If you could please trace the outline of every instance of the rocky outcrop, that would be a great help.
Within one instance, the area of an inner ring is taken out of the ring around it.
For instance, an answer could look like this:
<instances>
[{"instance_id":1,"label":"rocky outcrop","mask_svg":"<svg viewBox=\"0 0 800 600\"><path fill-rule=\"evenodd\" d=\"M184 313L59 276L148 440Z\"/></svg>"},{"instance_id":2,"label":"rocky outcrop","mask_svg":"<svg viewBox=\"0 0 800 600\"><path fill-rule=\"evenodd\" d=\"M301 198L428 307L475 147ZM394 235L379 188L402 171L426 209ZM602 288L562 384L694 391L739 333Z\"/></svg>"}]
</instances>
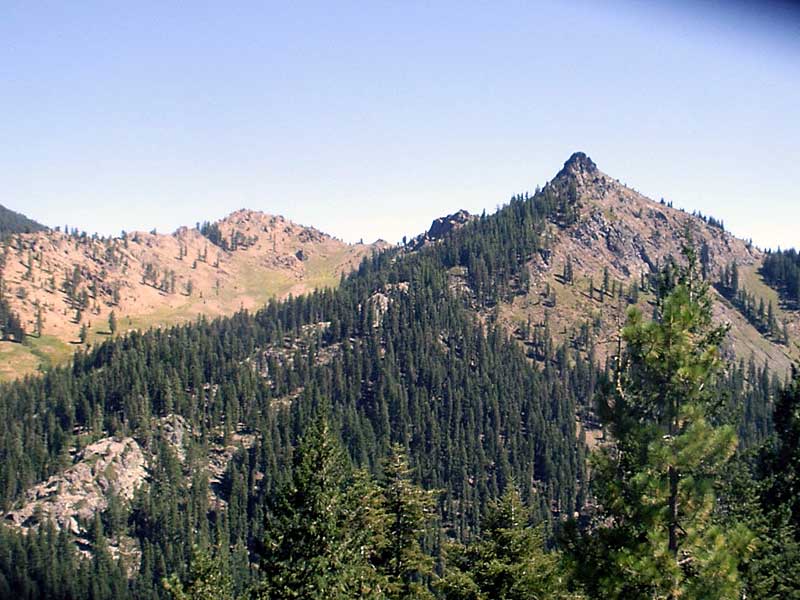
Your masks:
<instances>
[{"instance_id":1,"label":"rocky outcrop","mask_svg":"<svg viewBox=\"0 0 800 600\"><path fill-rule=\"evenodd\" d=\"M164 417L159 420L159 429L161 437L166 441L175 453L181 463L185 462L185 450L187 438L192 435L192 427L182 415L171 414Z\"/></svg>"},{"instance_id":2,"label":"rocky outcrop","mask_svg":"<svg viewBox=\"0 0 800 600\"><path fill-rule=\"evenodd\" d=\"M584 152L575 152L570 157L556 176L557 179L571 175L579 174L596 175L599 171L595 163Z\"/></svg>"},{"instance_id":3,"label":"rocky outcrop","mask_svg":"<svg viewBox=\"0 0 800 600\"><path fill-rule=\"evenodd\" d=\"M427 232L416 237L408 245L410 250L416 250L428 244L436 242L444 237L452 231L461 227L476 218L467 211L462 209L453 214L435 219Z\"/></svg>"},{"instance_id":4,"label":"rocky outcrop","mask_svg":"<svg viewBox=\"0 0 800 600\"><path fill-rule=\"evenodd\" d=\"M58 527L79 535L81 531L80 522L90 521L96 513L107 509L109 496L112 494L129 501L147 477L147 462L142 447L131 437L119 439L108 437L89 445L77 456L74 464L63 472L30 489L26 493L21 507L6 514L3 520L25 531L36 528L48 519Z\"/></svg>"}]
</instances>

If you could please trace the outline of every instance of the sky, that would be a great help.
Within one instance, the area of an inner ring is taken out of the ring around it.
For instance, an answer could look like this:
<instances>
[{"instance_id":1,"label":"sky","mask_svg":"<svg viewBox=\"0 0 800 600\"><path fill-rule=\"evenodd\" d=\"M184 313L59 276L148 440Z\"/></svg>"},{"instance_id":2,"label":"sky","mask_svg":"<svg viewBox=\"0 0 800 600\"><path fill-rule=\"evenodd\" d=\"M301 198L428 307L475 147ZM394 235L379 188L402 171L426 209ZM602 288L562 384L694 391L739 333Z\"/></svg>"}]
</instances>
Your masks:
<instances>
[{"instance_id":1,"label":"sky","mask_svg":"<svg viewBox=\"0 0 800 600\"><path fill-rule=\"evenodd\" d=\"M46 224L108 234L135 229L169 231L246 208L278 214L349 241L396 240L424 231L434 218L464 208L472 212L491 211L514 195L546 183L573 151L585 151L603 171L651 197L722 219L730 230L762 247L800 247L800 10L793 3L713 1L657 3L640 1L506 2L152 2L37 2L6 0L0 6L0 203Z\"/></svg>"}]
</instances>

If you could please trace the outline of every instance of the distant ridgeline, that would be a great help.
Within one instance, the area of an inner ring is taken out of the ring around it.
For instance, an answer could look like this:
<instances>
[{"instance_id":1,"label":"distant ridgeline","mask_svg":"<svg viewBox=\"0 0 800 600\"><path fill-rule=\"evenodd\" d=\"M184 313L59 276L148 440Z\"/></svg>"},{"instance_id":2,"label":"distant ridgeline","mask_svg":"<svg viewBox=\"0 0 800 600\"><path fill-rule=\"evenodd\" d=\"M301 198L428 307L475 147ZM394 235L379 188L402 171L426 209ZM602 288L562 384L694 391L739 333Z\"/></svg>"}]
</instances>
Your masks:
<instances>
[{"instance_id":1,"label":"distant ridgeline","mask_svg":"<svg viewBox=\"0 0 800 600\"><path fill-rule=\"evenodd\" d=\"M24 338L25 333L19 316L12 311L5 296L9 292L3 280L3 269L8 258L4 252L0 257L0 339L21 342ZM46 227L22 214L15 212L0 205L0 241L5 240L18 233L30 233L47 229Z\"/></svg>"},{"instance_id":2,"label":"distant ridgeline","mask_svg":"<svg viewBox=\"0 0 800 600\"><path fill-rule=\"evenodd\" d=\"M45 226L29 218L24 215L11 210L0 205L0 239L4 239L13 234L18 233L30 233L47 229Z\"/></svg>"},{"instance_id":3,"label":"distant ridgeline","mask_svg":"<svg viewBox=\"0 0 800 600\"><path fill-rule=\"evenodd\" d=\"M607 374L570 346L552 347L539 365L527 359L522 347L489 319L477 319L474 302L483 310L528 289L527 261L537 253L547 253L547 226L565 227L577 217L568 190L558 194L549 187L531 197L517 197L496 214L475 219L415 253L394 249L369 258L337 288L270 304L260 311L112 339L75 357L73 365L0 387L0 504L6 511L31 486L64 468L73 447L107 435L134 436L157 456L150 483L119 516L104 515L102 525L82 525L100 537L130 535L141 548L141 566L131 587L122 585L125 574L105 564L103 574L86 575L84 591L102 576L109 592L143 598L162 596L161 578L186 569L192 544L201 535L224 548L241 549L233 582L240 591L251 579L246 550L263 537L265 516L279 486L286 481L293 449L315 411L325 406L353 462L375 472L393 442L407 447L418 484L439 491L437 511L443 532L458 540L470 540L490 502L513 480L549 533L587 504L587 449L576 433L576 409L592 401L596 387L607 384ZM219 489L225 505L209 505L208 488L187 475L157 435L159 419L172 414L182 415L191 428L184 468L201 472L210 441L242 431L256 434L252 446L240 450L228 466ZM738 410L742 445L754 444L772 432L768 401L777 384L761 366L740 364L719 384L733 414ZM71 546L54 533L46 561L54 573L75 567ZM34 561L35 543L4 532L0 544L14 548L17 560ZM470 298L453 285L450 270L466 267ZM438 554L443 538L425 539L427 548ZM211 228L203 233L216 243L223 243Z\"/></svg>"}]
</instances>

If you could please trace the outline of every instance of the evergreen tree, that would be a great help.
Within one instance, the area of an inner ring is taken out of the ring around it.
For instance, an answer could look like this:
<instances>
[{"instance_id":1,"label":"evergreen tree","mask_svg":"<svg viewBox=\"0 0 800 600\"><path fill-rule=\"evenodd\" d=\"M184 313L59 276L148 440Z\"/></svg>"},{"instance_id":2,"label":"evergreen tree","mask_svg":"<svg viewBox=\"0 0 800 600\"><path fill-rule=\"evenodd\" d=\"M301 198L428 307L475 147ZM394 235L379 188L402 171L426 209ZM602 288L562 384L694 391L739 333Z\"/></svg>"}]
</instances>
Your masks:
<instances>
[{"instance_id":1,"label":"evergreen tree","mask_svg":"<svg viewBox=\"0 0 800 600\"><path fill-rule=\"evenodd\" d=\"M36 327L37 337L41 337L43 329L43 320L41 304L36 300Z\"/></svg>"},{"instance_id":2,"label":"evergreen tree","mask_svg":"<svg viewBox=\"0 0 800 600\"><path fill-rule=\"evenodd\" d=\"M529 523L529 513L521 502L519 492L510 485L502 497L492 503L485 519L481 538L468 546L454 546L447 551L452 564L448 564L449 570L438 585L444 600L514 600L576 598L580 596L568 590L566 573L562 567L557 553L545 551L542 527L531 527Z\"/></svg>"},{"instance_id":3,"label":"evergreen tree","mask_svg":"<svg viewBox=\"0 0 800 600\"><path fill-rule=\"evenodd\" d=\"M272 600L289 599L330 600L381 597L380 584L368 562L368 553L363 551L369 540L369 532L359 528L355 518L359 513L357 506L365 499L348 492L351 477L347 460L326 419L319 418L307 430L295 454L291 481L282 492L274 512L268 519L261 560L265 581L256 592L257 597Z\"/></svg>"},{"instance_id":4,"label":"evergreen tree","mask_svg":"<svg viewBox=\"0 0 800 600\"><path fill-rule=\"evenodd\" d=\"M773 303L770 299L768 309L767 323L769 332L772 336L776 333L777 327L777 322L775 316L775 312Z\"/></svg>"},{"instance_id":5,"label":"evergreen tree","mask_svg":"<svg viewBox=\"0 0 800 600\"><path fill-rule=\"evenodd\" d=\"M572 261L571 256L568 256L564 266L563 274L563 278L565 283L572 284L574 275Z\"/></svg>"},{"instance_id":6,"label":"evergreen tree","mask_svg":"<svg viewBox=\"0 0 800 600\"><path fill-rule=\"evenodd\" d=\"M384 477L381 483L382 506L386 516L385 539L376 559L379 570L387 577L386 596L391 599L406 600L431 597L424 582L433 573L433 559L422 550L420 542L434 515L435 502L432 493L422 489L412 483L411 472L405 452L401 446L394 444L384 467Z\"/></svg>"},{"instance_id":7,"label":"evergreen tree","mask_svg":"<svg viewBox=\"0 0 800 600\"><path fill-rule=\"evenodd\" d=\"M767 455L767 485L765 499L773 509L784 509L795 531L798 541L800 541L800 367L793 366L792 379L788 387L780 394L775 406L774 419L777 442Z\"/></svg>"},{"instance_id":8,"label":"evergreen tree","mask_svg":"<svg viewBox=\"0 0 800 600\"><path fill-rule=\"evenodd\" d=\"M716 423L715 379L722 365L717 349L727 330L712 323L711 301L706 285L698 279L693 251L687 250L688 267L679 271L675 287L664 297L655 321L645 323L640 312L632 307L623 335L626 346L625 358L602 408L616 443L601 453L596 464L601 523L591 535L602 550L598 570L589 578L597 593L610 598L736 598L740 587L737 569L751 536L743 526L724 526L714 521L715 489L720 471L735 452L736 438L732 427Z\"/></svg>"},{"instance_id":9,"label":"evergreen tree","mask_svg":"<svg viewBox=\"0 0 800 600\"><path fill-rule=\"evenodd\" d=\"M163 586L173 600L233 600L232 583L230 577L226 572L226 568L220 562L219 558L212 557L208 552L195 547L193 548L189 571L187 579L184 583L174 574L164 580Z\"/></svg>"}]
</instances>

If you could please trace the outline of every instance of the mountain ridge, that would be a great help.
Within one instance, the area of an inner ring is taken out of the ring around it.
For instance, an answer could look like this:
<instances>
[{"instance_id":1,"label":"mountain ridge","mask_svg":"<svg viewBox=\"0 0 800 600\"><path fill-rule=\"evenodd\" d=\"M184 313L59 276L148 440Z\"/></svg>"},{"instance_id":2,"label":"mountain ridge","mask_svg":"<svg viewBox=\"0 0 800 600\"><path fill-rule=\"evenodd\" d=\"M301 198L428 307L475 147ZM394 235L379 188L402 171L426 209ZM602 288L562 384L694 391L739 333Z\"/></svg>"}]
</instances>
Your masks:
<instances>
[{"instance_id":1,"label":"mountain ridge","mask_svg":"<svg viewBox=\"0 0 800 600\"><path fill-rule=\"evenodd\" d=\"M627 294L643 295L642 282L673 258L679 258L686 243L694 246L713 291L716 317L732 326L726 351L730 355L747 361L753 357L760 365L767 361L784 374L799 356L791 340L797 339L800 329L797 311L786 310L774 290L765 284L758 273L766 253L723 229L720 221L701 217L650 199L601 171L585 152L576 152L571 155L553 179L541 191L562 198L561 220L552 224L549 233L549 250L529 263L532 293L518 296L508 305L499 305L498 316L510 332L530 328L530 322L541 327L548 326L557 341L569 341L580 337L576 323L591 321L599 339L613 339L619 322L624 321L624 307L616 303L624 287ZM767 337L757 330L734 304L717 289L725 269L735 263L742 274L742 285L772 306L779 324L783 323L791 339L778 344L777 335ZM652 300L650 296L635 302L647 314ZM599 355L606 356L613 352L612 344ZM563 280L567 268L572 281ZM606 278L611 289L602 290Z\"/></svg>"},{"instance_id":2,"label":"mountain ridge","mask_svg":"<svg viewBox=\"0 0 800 600\"><path fill-rule=\"evenodd\" d=\"M418 249L398 247L370 255L335 288L267 303L260 310L113 338L76 354L71 366L1 387L5 418L1 423L0 499L9 533L39 531L46 522L59 529L64 557L75 544L84 558L103 557L104 524L108 523L107 550L123 558L124 578L149 586L188 561L188 541L207 531L235 551L242 585L248 583L265 516L286 480L296 444L320 413L327 413L354 465L376 472L380 459L395 442L406 446L422 486L446 490L437 509L443 531L457 540L468 540L493 500L514 480L536 518L554 530L566 519L587 517L593 509L586 454L609 442L594 411L595 393L609 383L607 367L618 346L619 327L629 306L652 311L667 288L671 258L678 255L691 231L710 285L720 276L731 286L727 260L740 260L741 285L755 285L745 275L759 264L760 253L708 221L649 200L598 171L587 174L588 162L581 158L531 197L517 197L495 213L474 218L436 220L446 230ZM735 322L728 369L720 375L721 399L730 405L745 447L755 447L771 434L771 401L779 387L779 363L743 365L748 355L737 348L752 335L774 346L771 338ZM207 268L217 251L256 258L299 236L283 219L242 213L211 232L211 224L175 234L167 250L184 258L206 253L197 268ZM135 233L125 237L129 256L157 247L162 237ZM720 290L717 303L732 320L739 314ZM307 230L309 253L321 241ZM69 250L85 242L68 237ZM293 263L310 263L294 254Z\"/></svg>"},{"instance_id":3,"label":"mountain ridge","mask_svg":"<svg viewBox=\"0 0 800 600\"><path fill-rule=\"evenodd\" d=\"M269 298L303 293L320 286L335 285L341 275L356 267L363 257L391 246L381 240L368 244L346 244L312 226L299 225L279 215L241 208L214 222L180 227L170 234L136 231L110 238L46 230L19 234L15 260L7 260L3 273L9 306L20 315L27 333L37 333L37 316L41 309L44 337L29 338L34 353L0 342L0 354L8 357L5 375L24 374L39 366L67 361L84 325L88 342L101 342L112 310L122 331L187 321L203 314L211 316L229 314L241 308L254 309ZM773 304L786 332L795 340L800 329L796 312L782 310L776 294L757 275L765 254L720 228L718 221L709 221L646 197L602 172L586 152L574 152L542 190L562 198L561 219L574 219L575 223L552 225L550 250L528 266L534 289L534 307L519 298L498 312L511 332L520 329L520 318L542 324L552 316L558 339L576 335L567 331L571 323L601 313L605 323L619 320L606 303L584 302L582 293L571 293L556 276L569 260L573 275L587 291L591 280L598 285L606 273L621 286L654 270L669 256L678 256L687 231L692 233L701 246L713 279L735 261L752 288ZM796 356L790 345L785 347L762 338L723 294L717 294L717 316L732 323L733 353L740 357L773 362L785 370ZM407 242L406 251L417 251L479 218L462 210L433 220L430 229ZM553 289L568 303L560 311L545 311L536 296L550 296ZM88 300L80 294L92 285ZM601 336L611 335L606 324ZM71 286L71 277L82 281Z\"/></svg>"},{"instance_id":4,"label":"mountain ridge","mask_svg":"<svg viewBox=\"0 0 800 600\"><path fill-rule=\"evenodd\" d=\"M19 212L10 209L0 204L0 240L13 234L24 233L47 230L47 227Z\"/></svg>"},{"instance_id":5,"label":"mountain ridge","mask_svg":"<svg viewBox=\"0 0 800 600\"><path fill-rule=\"evenodd\" d=\"M110 315L113 310L120 332L193 320L199 315L216 316L259 307L270 298L301 294L321 286L335 286L341 276L356 267L364 257L389 245L381 241L370 244L347 244L313 227L299 225L283 217L242 208L211 224L205 236L198 227L181 227L171 234L139 231L124 232L118 238L47 230L18 234L6 244L2 276L10 309L21 317L31 350L9 342L0 343L0 353L9 359L0 375L21 375L43 365L61 363L69 358L73 347L101 341L110 331Z\"/></svg>"}]
</instances>

